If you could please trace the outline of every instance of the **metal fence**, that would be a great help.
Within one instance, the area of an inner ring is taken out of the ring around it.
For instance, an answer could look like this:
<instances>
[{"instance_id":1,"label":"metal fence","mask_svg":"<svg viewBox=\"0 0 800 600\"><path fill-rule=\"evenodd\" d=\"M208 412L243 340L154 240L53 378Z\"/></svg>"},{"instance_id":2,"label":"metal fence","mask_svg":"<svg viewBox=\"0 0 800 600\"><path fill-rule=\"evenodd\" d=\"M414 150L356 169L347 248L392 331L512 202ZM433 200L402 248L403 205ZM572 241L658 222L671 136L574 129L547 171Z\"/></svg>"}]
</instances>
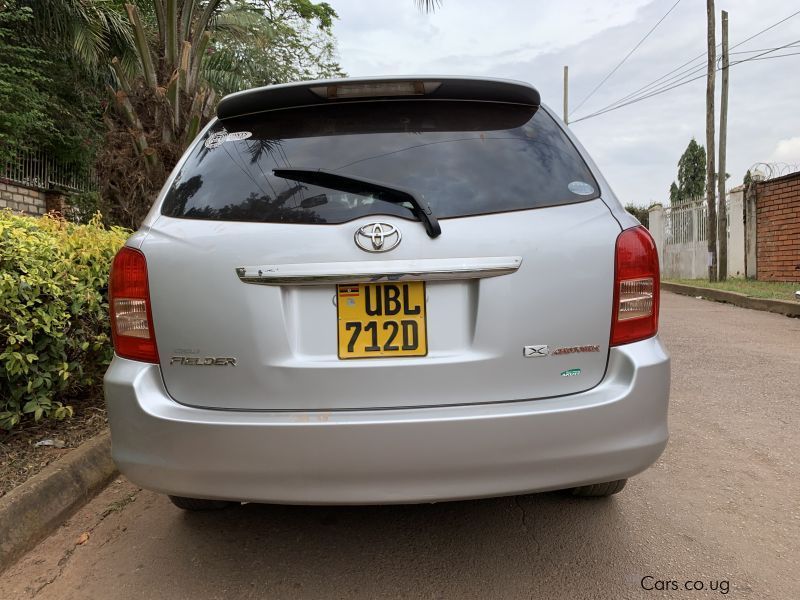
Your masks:
<instances>
[{"instance_id":1,"label":"metal fence","mask_svg":"<svg viewBox=\"0 0 800 600\"><path fill-rule=\"evenodd\" d=\"M707 237L707 206L701 201L694 201L684 204L668 207L664 211L665 244L684 244L705 241Z\"/></svg>"},{"instance_id":2,"label":"metal fence","mask_svg":"<svg viewBox=\"0 0 800 600\"><path fill-rule=\"evenodd\" d=\"M678 244L706 243L707 239L707 224L708 206L704 200L698 200L664 208L664 242L671 245ZM729 209L730 201L726 199L725 209ZM727 224L728 234L730 230L730 220Z\"/></svg>"},{"instance_id":3,"label":"metal fence","mask_svg":"<svg viewBox=\"0 0 800 600\"><path fill-rule=\"evenodd\" d=\"M22 151L12 160L0 168L0 177L21 185L45 190L57 189L69 192L80 192L95 191L98 187L96 174L92 172L86 173L71 165L61 164L42 151Z\"/></svg>"}]
</instances>

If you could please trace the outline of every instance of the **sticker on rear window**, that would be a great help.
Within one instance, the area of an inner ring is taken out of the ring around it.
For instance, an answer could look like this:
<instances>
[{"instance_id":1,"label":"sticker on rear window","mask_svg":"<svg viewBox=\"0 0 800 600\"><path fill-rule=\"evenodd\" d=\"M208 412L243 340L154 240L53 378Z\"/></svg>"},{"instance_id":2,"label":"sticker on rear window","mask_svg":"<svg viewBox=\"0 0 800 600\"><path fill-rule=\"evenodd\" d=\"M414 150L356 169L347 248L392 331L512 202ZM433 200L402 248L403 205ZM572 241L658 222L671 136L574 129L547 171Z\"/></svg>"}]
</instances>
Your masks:
<instances>
[{"instance_id":1,"label":"sticker on rear window","mask_svg":"<svg viewBox=\"0 0 800 600\"><path fill-rule=\"evenodd\" d=\"M248 131L241 131L235 132L228 133L226 137L226 141L235 141L247 139L252 136L252 132Z\"/></svg>"},{"instance_id":2,"label":"sticker on rear window","mask_svg":"<svg viewBox=\"0 0 800 600\"><path fill-rule=\"evenodd\" d=\"M222 145L226 140L228 133L223 130L223 131L212 133L206 140L204 144L206 148L212 149Z\"/></svg>"},{"instance_id":3,"label":"sticker on rear window","mask_svg":"<svg viewBox=\"0 0 800 600\"><path fill-rule=\"evenodd\" d=\"M210 135L205 142L205 146L210 149L218 147L228 141L236 141L248 139L252 136L252 132L248 131L229 132L222 130L223 131L216 132Z\"/></svg>"},{"instance_id":4,"label":"sticker on rear window","mask_svg":"<svg viewBox=\"0 0 800 600\"><path fill-rule=\"evenodd\" d=\"M589 195L593 194L595 190L594 190L593 186L588 183L581 181L573 181L568 184L568 188L572 193L580 195Z\"/></svg>"}]
</instances>

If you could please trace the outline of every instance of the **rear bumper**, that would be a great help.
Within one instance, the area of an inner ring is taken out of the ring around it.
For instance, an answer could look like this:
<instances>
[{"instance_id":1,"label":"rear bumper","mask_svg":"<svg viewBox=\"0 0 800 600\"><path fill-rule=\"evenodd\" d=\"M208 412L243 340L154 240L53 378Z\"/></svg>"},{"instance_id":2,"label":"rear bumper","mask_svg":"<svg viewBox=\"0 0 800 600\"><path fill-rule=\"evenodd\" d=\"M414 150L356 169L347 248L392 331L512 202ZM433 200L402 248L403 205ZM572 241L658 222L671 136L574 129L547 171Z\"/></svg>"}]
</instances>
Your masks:
<instances>
[{"instance_id":1,"label":"rear bumper","mask_svg":"<svg viewBox=\"0 0 800 600\"><path fill-rule=\"evenodd\" d=\"M611 350L609 368L601 384L587 392L559 398L451 407L327 412L236 412L193 408L176 403L167 395L158 366L115 357L105 377L105 391L113 442L113 457L123 474L145 488L180 496L262 502L309 504L354 504L428 502L542 491L623 478L643 471L657 459L668 441L667 412L669 389L669 359L657 337Z\"/></svg>"}]
</instances>

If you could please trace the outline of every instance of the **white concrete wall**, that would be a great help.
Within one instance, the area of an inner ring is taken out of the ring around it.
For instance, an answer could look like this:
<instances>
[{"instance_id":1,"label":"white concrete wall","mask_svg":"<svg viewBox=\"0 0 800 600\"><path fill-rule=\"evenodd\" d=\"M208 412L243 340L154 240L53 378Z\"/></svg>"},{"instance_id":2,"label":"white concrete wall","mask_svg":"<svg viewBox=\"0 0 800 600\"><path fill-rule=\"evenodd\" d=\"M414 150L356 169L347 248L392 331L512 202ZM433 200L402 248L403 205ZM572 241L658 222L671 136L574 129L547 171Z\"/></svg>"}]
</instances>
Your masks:
<instances>
[{"instance_id":1,"label":"white concrete wall","mask_svg":"<svg viewBox=\"0 0 800 600\"><path fill-rule=\"evenodd\" d=\"M728 235L727 258L727 273L729 278L745 278L745 238L744 215L744 189L735 189L728 194Z\"/></svg>"},{"instance_id":2,"label":"white concrete wall","mask_svg":"<svg viewBox=\"0 0 800 600\"><path fill-rule=\"evenodd\" d=\"M665 244L662 271L662 277L666 279L682 278L687 279L693 279L708 278L708 251L705 241L701 242L678 244Z\"/></svg>"}]
</instances>

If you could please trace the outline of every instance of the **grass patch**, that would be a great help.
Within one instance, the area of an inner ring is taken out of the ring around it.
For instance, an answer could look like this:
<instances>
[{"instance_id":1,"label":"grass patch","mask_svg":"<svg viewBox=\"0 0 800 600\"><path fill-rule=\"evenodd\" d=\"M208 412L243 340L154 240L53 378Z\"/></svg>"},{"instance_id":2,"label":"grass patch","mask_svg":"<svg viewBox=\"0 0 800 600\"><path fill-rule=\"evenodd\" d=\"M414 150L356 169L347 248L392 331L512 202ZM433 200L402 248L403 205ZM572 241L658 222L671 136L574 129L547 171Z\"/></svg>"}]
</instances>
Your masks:
<instances>
[{"instance_id":1,"label":"grass patch","mask_svg":"<svg viewBox=\"0 0 800 600\"><path fill-rule=\"evenodd\" d=\"M752 297L796 301L794 292L800 290L800 283L794 282L768 282L737 278L728 280L724 282L709 282L703 279L665 279L666 282L737 292Z\"/></svg>"}]
</instances>

